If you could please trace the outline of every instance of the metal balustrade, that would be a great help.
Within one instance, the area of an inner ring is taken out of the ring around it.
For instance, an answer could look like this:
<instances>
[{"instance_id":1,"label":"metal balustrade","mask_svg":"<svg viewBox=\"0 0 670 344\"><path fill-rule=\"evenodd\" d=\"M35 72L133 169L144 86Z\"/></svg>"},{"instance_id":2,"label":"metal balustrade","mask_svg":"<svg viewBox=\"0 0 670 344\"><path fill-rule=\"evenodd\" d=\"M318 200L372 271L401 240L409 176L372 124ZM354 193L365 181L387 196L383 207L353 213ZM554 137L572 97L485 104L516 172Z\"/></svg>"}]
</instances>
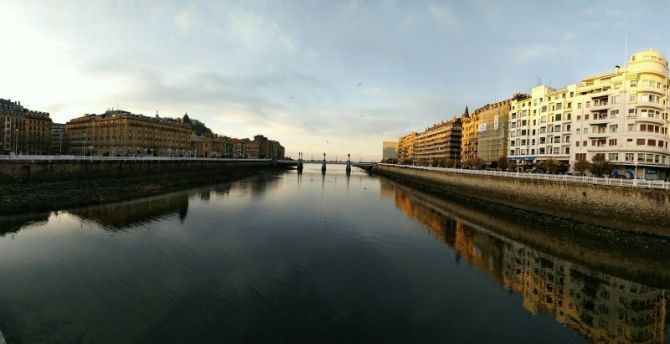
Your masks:
<instances>
[{"instance_id":1,"label":"metal balustrade","mask_svg":"<svg viewBox=\"0 0 670 344\"><path fill-rule=\"evenodd\" d=\"M665 181L655 180L626 179L616 178L585 176L563 175L539 173L501 171L489 170L481 170L450 168L404 165L377 163L383 166L391 166L403 168L450 172L456 173L495 176L524 179L548 180L588 184L643 188L670 190L670 183Z\"/></svg>"}]
</instances>

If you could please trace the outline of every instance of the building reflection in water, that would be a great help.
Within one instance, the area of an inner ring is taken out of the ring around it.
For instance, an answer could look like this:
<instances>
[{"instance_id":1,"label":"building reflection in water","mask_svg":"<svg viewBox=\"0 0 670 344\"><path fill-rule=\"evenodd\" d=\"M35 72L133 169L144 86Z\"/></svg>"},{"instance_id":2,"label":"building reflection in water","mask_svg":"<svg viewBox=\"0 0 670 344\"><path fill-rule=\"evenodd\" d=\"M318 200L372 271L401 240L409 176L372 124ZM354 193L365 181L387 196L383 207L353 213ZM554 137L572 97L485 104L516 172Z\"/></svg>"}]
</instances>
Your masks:
<instances>
[{"instance_id":1,"label":"building reflection in water","mask_svg":"<svg viewBox=\"0 0 670 344\"><path fill-rule=\"evenodd\" d=\"M14 216L4 216L0 217L0 237L13 233L17 232L22 229L34 225L38 225L43 224L48 222L49 217L50 213L41 213L39 214L29 214Z\"/></svg>"},{"instance_id":2,"label":"building reflection in water","mask_svg":"<svg viewBox=\"0 0 670 344\"><path fill-rule=\"evenodd\" d=\"M109 231L122 231L140 225L156 221L172 216L177 216L183 224L188 214L189 198L189 194L185 192L181 193L171 194L107 205L84 208L66 211L69 213L76 216L86 221L94 222ZM203 197L203 193L201 191L198 196ZM206 191L209 196L209 189Z\"/></svg>"},{"instance_id":3,"label":"building reflection in water","mask_svg":"<svg viewBox=\"0 0 670 344\"><path fill-rule=\"evenodd\" d=\"M381 196L393 199L397 207L407 215L419 221L435 237L453 249L457 260L463 259L496 280L505 288L519 294L522 298L523 307L531 314L547 313L553 315L558 322L574 329L590 341L598 343L665 343L666 328L670 320L666 315L668 291L597 271L583 265L545 253L515 241L494 234L456 217L437 210L411 197L414 191L381 179L382 187Z\"/></svg>"}]
</instances>

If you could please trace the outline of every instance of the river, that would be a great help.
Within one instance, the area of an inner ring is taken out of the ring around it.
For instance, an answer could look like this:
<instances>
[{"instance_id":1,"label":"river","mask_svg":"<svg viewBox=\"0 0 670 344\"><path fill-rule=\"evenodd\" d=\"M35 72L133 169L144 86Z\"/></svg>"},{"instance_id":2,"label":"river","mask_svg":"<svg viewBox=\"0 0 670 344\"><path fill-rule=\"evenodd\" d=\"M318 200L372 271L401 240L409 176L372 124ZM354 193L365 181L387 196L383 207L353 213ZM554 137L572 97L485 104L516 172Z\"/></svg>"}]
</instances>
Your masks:
<instances>
[{"instance_id":1,"label":"river","mask_svg":"<svg viewBox=\"0 0 670 344\"><path fill-rule=\"evenodd\" d=\"M395 342L552 343L611 342L670 343L670 317L666 315L670 274L667 260L657 259L659 247L643 246L632 251L612 245L598 245L599 240L577 242L553 231L510 225L491 213L429 195L356 169L347 177L342 165L331 165L323 177L317 165L307 165L302 176L293 171L264 174L233 182L122 203L0 219L0 329L8 343L60 342L96 342L119 343L156 342L204 343L223 342Z\"/></svg>"}]
</instances>

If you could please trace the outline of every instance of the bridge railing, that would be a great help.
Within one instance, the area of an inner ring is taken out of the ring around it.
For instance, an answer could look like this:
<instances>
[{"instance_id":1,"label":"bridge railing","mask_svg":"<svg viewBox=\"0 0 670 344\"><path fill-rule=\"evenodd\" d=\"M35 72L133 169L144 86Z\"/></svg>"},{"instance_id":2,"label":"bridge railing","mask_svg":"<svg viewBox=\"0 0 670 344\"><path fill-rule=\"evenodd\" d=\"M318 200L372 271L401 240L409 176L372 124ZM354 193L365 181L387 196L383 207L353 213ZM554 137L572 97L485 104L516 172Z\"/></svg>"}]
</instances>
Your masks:
<instances>
[{"instance_id":1,"label":"bridge railing","mask_svg":"<svg viewBox=\"0 0 670 344\"><path fill-rule=\"evenodd\" d=\"M453 168L418 166L378 163L378 165L387 166L436 171L443 171L456 173L480 175L495 176L524 179L545 180L549 180L587 184L645 188L670 190L670 183L665 181L657 180L652 180L630 179L602 177L586 176L546 174L538 173L501 171L489 170L481 170Z\"/></svg>"}]
</instances>

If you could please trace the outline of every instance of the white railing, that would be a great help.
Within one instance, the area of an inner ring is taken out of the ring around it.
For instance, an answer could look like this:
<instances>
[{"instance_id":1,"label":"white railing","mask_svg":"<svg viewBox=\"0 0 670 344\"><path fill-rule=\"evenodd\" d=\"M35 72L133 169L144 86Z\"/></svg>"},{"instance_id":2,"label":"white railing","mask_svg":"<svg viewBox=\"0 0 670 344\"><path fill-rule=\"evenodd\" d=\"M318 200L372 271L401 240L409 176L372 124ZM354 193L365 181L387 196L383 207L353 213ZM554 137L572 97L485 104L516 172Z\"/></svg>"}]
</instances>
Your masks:
<instances>
[{"instance_id":1,"label":"white railing","mask_svg":"<svg viewBox=\"0 0 670 344\"><path fill-rule=\"evenodd\" d=\"M100 161L266 161L273 161L270 159L242 159L220 158L172 157L139 156L135 157L98 156L53 155L0 155L0 161L4 160L19 161ZM278 161L283 162L283 160Z\"/></svg>"},{"instance_id":2,"label":"white railing","mask_svg":"<svg viewBox=\"0 0 670 344\"><path fill-rule=\"evenodd\" d=\"M599 185L646 188L670 190L670 183L665 181L655 180L626 179L618 178L566 175L547 174L522 172L515 172L488 170L481 170L435 167L390 164L378 163L379 165L406 168L436 171L440 171L469 174L495 176L525 179L548 180Z\"/></svg>"}]
</instances>

